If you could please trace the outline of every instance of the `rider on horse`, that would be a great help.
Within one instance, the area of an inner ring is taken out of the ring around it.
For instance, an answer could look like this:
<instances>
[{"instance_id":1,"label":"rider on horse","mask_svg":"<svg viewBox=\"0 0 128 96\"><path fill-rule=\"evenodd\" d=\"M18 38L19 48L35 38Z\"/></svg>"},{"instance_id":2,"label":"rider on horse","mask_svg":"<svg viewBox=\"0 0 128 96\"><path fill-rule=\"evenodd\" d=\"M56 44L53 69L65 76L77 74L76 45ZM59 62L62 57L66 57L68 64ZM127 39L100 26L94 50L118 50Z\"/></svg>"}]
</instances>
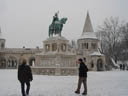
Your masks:
<instances>
[{"instance_id":1,"label":"rider on horse","mask_svg":"<svg viewBox=\"0 0 128 96\"><path fill-rule=\"evenodd\" d=\"M55 13L55 16L53 16L53 19L52 23L56 23L54 22L59 20L58 15L58 13Z\"/></svg>"},{"instance_id":2,"label":"rider on horse","mask_svg":"<svg viewBox=\"0 0 128 96\"><path fill-rule=\"evenodd\" d=\"M56 34L54 35L59 34L59 36L61 36L61 32L63 27L63 23L64 25L65 23L67 19L68 18L61 18L59 21L58 14L60 12L55 13L55 15L53 17L52 25L51 23L49 26L49 37L52 36L53 36L53 34Z\"/></svg>"}]
</instances>

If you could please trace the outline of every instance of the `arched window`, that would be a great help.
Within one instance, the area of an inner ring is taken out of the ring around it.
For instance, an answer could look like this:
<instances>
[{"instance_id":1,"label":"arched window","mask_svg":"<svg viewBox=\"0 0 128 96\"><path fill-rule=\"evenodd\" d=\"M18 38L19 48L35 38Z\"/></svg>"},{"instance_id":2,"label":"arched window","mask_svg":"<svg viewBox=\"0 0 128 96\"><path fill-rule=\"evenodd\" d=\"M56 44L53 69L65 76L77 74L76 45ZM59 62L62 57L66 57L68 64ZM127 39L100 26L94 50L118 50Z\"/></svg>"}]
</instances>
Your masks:
<instances>
[{"instance_id":1,"label":"arched window","mask_svg":"<svg viewBox=\"0 0 128 96\"><path fill-rule=\"evenodd\" d=\"M98 59L97 62L97 71L102 71L103 69L103 60L102 59Z\"/></svg>"},{"instance_id":2,"label":"arched window","mask_svg":"<svg viewBox=\"0 0 128 96\"><path fill-rule=\"evenodd\" d=\"M6 66L6 61L5 57L0 57L0 68L5 68Z\"/></svg>"},{"instance_id":3,"label":"arched window","mask_svg":"<svg viewBox=\"0 0 128 96\"><path fill-rule=\"evenodd\" d=\"M86 62L86 58L85 57L83 58L84 62Z\"/></svg>"},{"instance_id":4,"label":"arched window","mask_svg":"<svg viewBox=\"0 0 128 96\"><path fill-rule=\"evenodd\" d=\"M57 49L57 45L58 44L54 43L52 45L52 51L56 51Z\"/></svg>"},{"instance_id":5,"label":"arched window","mask_svg":"<svg viewBox=\"0 0 128 96\"><path fill-rule=\"evenodd\" d=\"M45 46L46 51L50 51L50 46L51 45L47 44Z\"/></svg>"},{"instance_id":6,"label":"arched window","mask_svg":"<svg viewBox=\"0 0 128 96\"><path fill-rule=\"evenodd\" d=\"M66 51L66 44L62 44L61 46L61 50L64 51Z\"/></svg>"},{"instance_id":7,"label":"arched window","mask_svg":"<svg viewBox=\"0 0 128 96\"><path fill-rule=\"evenodd\" d=\"M17 58L13 56L9 56L8 60L7 65L9 68L17 68Z\"/></svg>"},{"instance_id":8,"label":"arched window","mask_svg":"<svg viewBox=\"0 0 128 96\"><path fill-rule=\"evenodd\" d=\"M29 60L29 65L31 66L35 66L35 57L31 57Z\"/></svg>"},{"instance_id":9,"label":"arched window","mask_svg":"<svg viewBox=\"0 0 128 96\"><path fill-rule=\"evenodd\" d=\"M5 48L5 44L3 42L1 45L1 48Z\"/></svg>"},{"instance_id":10,"label":"arched window","mask_svg":"<svg viewBox=\"0 0 128 96\"><path fill-rule=\"evenodd\" d=\"M94 63L92 61L91 66L92 69L94 67Z\"/></svg>"},{"instance_id":11,"label":"arched window","mask_svg":"<svg viewBox=\"0 0 128 96\"><path fill-rule=\"evenodd\" d=\"M91 43L91 45L92 49L96 49L96 43Z\"/></svg>"},{"instance_id":12,"label":"arched window","mask_svg":"<svg viewBox=\"0 0 128 96\"><path fill-rule=\"evenodd\" d=\"M88 49L88 43L82 43L82 49Z\"/></svg>"}]
</instances>

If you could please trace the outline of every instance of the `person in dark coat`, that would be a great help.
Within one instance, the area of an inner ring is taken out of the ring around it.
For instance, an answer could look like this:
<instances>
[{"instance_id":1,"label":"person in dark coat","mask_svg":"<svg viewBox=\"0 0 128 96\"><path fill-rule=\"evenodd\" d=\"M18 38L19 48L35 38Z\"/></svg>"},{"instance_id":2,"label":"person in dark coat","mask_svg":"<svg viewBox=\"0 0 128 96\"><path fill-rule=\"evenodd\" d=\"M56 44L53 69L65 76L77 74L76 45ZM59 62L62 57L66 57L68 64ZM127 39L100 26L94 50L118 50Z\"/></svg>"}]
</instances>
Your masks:
<instances>
[{"instance_id":1,"label":"person in dark coat","mask_svg":"<svg viewBox=\"0 0 128 96\"><path fill-rule=\"evenodd\" d=\"M120 64L120 70L122 70L122 64Z\"/></svg>"},{"instance_id":2,"label":"person in dark coat","mask_svg":"<svg viewBox=\"0 0 128 96\"><path fill-rule=\"evenodd\" d=\"M125 64L123 64L122 67L123 70L125 70Z\"/></svg>"},{"instance_id":3,"label":"person in dark coat","mask_svg":"<svg viewBox=\"0 0 128 96\"><path fill-rule=\"evenodd\" d=\"M80 94L80 91L81 85L83 82L84 90L82 94L85 95L87 94L87 76L88 68L87 67L81 58L79 59L78 60L79 65L80 63L79 68L79 77L77 90L75 92L76 94Z\"/></svg>"},{"instance_id":4,"label":"person in dark coat","mask_svg":"<svg viewBox=\"0 0 128 96\"><path fill-rule=\"evenodd\" d=\"M23 60L22 64L20 66L19 64L18 73L18 80L19 80L21 84L21 88L22 96L28 96L29 95L30 85L30 81L34 80L33 79L31 68L27 65L26 64L26 60ZM26 93L25 90L25 83L27 87L26 89Z\"/></svg>"}]
</instances>

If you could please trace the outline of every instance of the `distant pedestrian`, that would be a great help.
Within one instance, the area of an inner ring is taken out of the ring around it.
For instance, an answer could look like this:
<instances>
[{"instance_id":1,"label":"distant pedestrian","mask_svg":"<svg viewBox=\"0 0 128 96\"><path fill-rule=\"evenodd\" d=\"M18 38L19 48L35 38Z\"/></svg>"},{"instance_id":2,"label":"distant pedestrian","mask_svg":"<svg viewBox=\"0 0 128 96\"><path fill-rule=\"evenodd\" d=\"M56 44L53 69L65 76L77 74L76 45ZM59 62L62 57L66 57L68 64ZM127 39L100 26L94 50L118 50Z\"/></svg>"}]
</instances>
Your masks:
<instances>
[{"instance_id":1,"label":"distant pedestrian","mask_svg":"<svg viewBox=\"0 0 128 96\"><path fill-rule=\"evenodd\" d=\"M123 70L125 70L125 64L123 64Z\"/></svg>"},{"instance_id":2,"label":"distant pedestrian","mask_svg":"<svg viewBox=\"0 0 128 96\"><path fill-rule=\"evenodd\" d=\"M120 64L120 70L122 70L122 64Z\"/></svg>"},{"instance_id":3,"label":"distant pedestrian","mask_svg":"<svg viewBox=\"0 0 128 96\"><path fill-rule=\"evenodd\" d=\"M127 69L125 70L128 70L128 66L127 64Z\"/></svg>"},{"instance_id":4,"label":"distant pedestrian","mask_svg":"<svg viewBox=\"0 0 128 96\"><path fill-rule=\"evenodd\" d=\"M22 96L28 96L29 95L30 85L30 81L34 80L33 79L32 72L31 73L31 68L27 65L26 64L26 60L23 60L21 65L19 65L18 72L18 80L19 80L21 84L21 88ZM27 87L25 91L25 83Z\"/></svg>"},{"instance_id":5,"label":"distant pedestrian","mask_svg":"<svg viewBox=\"0 0 128 96\"><path fill-rule=\"evenodd\" d=\"M83 95L87 95L87 76L88 68L87 67L81 58L79 59L78 60L79 65L80 63L79 68L79 77L77 89L75 92L76 94L80 94L80 91L81 85L83 82L84 90L82 94Z\"/></svg>"}]
</instances>

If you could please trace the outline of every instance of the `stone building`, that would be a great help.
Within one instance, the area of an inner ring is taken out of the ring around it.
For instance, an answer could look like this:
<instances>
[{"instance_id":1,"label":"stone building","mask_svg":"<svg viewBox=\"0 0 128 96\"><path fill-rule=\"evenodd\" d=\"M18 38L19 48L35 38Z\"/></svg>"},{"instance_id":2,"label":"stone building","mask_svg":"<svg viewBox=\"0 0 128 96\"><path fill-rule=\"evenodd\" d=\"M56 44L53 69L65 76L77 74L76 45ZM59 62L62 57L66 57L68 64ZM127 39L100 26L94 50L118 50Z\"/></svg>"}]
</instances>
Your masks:
<instances>
[{"instance_id":1,"label":"stone building","mask_svg":"<svg viewBox=\"0 0 128 96\"><path fill-rule=\"evenodd\" d=\"M27 64L31 66L34 66L35 65L35 61L36 59L35 54L38 53L42 52L43 49L37 48L24 48L26 47L20 48L6 48L5 45L6 41L4 37L3 37L0 29L0 68L17 68L20 63L21 63L22 59L26 59L27 60Z\"/></svg>"},{"instance_id":2,"label":"stone building","mask_svg":"<svg viewBox=\"0 0 128 96\"><path fill-rule=\"evenodd\" d=\"M101 71L105 70L106 63L105 58L105 56L99 52L99 43L100 43L96 36L96 35L93 31L93 26L92 28L91 20L88 12L87 15L84 26L83 30L83 34L82 32L81 36L77 41L78 45L77 58L84 58L84 60L87 65L89 69L90 70L97 71Z\"/></svg>"},{"instance_id":3,"label":"stone building","mask_svg":"<svg viewBox=\"0 0 128 96\"><path fill-rule=\"evenodd\" d=\"M44 51L38 54L36 54L37 59L36 61L36 65L37 66L33 67L33 71L38 74L44 74L51 75L49 74L56 75L75 75L77 71L75 70L77 69L76 62L76 53L71 51L69 51L69 45L68 47L69 42L65 37L59 36L55 36L57 37L50 37L46 39L43 43L44 43Z\"/></svg>"},{"instance_id":4,"label":"stone building","mask_svg":"<svg viewBox=\"0 0 128 96\"><path fill-rule=\"evenodd\" d=\"M99 52L99 41L96 36L92 26L89 14L88 12L87 15L84 26L83 31L83 32L77 41L77 45L78 47L77 49L69 47L69 40L62 36L58 36L50 37L43 41L43 48L6 48L5 46L6 40L2 37L1 30L0 33L0 68L17 68L20 63L23 60L21 59L25 59L27 60L27 64L31 66L33 71L33 73L37 74L52 75L75 75L77 74L78 66L75 61L79 58L83 58L84 61L87 65L89 69L89 70L96 71L104 71L105 69L106 64L105 60L105 56Z\"/></svg>"}]
</instances>

